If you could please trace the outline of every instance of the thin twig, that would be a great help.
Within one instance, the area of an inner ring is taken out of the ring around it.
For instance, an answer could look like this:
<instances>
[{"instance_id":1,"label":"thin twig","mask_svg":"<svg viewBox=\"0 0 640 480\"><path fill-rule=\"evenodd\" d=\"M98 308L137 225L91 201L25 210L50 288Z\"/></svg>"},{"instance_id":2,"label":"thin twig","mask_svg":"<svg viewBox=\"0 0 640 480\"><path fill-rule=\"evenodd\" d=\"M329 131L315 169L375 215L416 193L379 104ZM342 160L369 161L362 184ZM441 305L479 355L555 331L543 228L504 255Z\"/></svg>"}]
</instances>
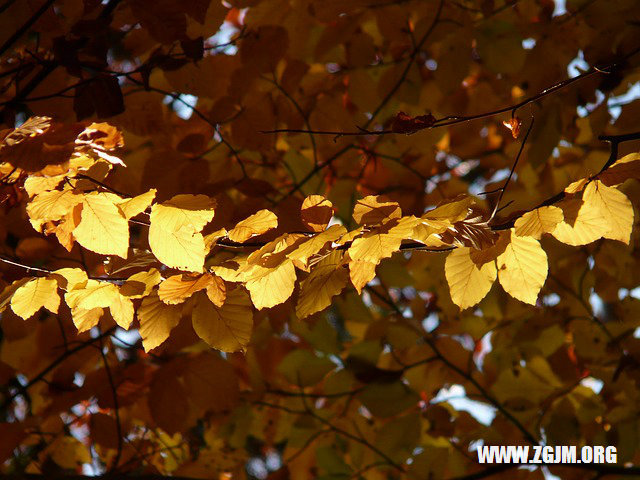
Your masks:
<instances>
[{"instance_id":1,"label":"thin twig","mask_svg":"<svg viewBox=\"0 0 640 480\"><path fill-rule=\"evenodd\" d=\"M114 412L116 424L116 432L118 439L117 451L111 467L109 473L116 471L122 454L123 446L122 428L119 410L119 404L116 385L104 350L104 345L103 336L99 335L99 348L102 359L110 388L112 392L112 396L114 404Z\"/></svg>"},{"instance_id":2,"label":"thin twig","mask_svg":"<svg viewBox=\"0 0 640 480\"><path fill-rule=\"evenodd\" d=\"M531 117L531 122L523 139L521 143L520 148L511 169L507 178L504 184L500 190L500 194L498 198L493 211L490 217L489 222L493 219L499 208L501 201L508 186L514 173L525 146L530 133L534 124L534 116Z\"/></svg>"}]
</instances>

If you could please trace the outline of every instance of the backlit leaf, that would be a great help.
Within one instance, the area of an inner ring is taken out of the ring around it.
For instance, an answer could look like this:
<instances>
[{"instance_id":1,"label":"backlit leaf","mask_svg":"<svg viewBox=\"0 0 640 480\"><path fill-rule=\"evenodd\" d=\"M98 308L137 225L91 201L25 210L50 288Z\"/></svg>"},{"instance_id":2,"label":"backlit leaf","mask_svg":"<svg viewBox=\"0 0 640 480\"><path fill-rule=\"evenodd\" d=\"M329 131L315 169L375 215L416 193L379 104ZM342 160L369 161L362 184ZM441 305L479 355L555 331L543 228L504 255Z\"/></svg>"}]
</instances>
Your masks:
<instances>
[{"instance_id":1,"label":"backlit leaf","mask_svg":"<svg viewBox=\"0 0 640 480\"><path fill-rule=\"evenodd\" d=\"M202 293L198 295L192 316L193 327L198 336L206 342L213 348L226 352L233 352L245 349L250 339L253 326L253 315L249 298L241 289L237 288L227 293L225 302L222 307L218 307L211 302L207 296Z\"/></svg>"},{"instance_id":2,"label":"backlit leaf","mask_svg":"<svg viewBox=\"0 0 640 480\"><path fill-rule=\"evenodd\" d=\"M18 288L14 293L11 299L11 308L15 314L26 320L32 316L39 310L44 307L52 313L57 313L60 302L60 298L57 292L58 285L55 280L48 278L34 278Z\"/></svg>"},{"instance_id":3,"label":"backlit leaf","mask_svg":"<svg viewBox=\"0 0 640 480\"><path fill-rule=\"evenodd\" d=\"M129 219L145 211L150 206L154 199L156 194L156 189L152 189L147 192L122 202L118 204L122 212L128 220Z\"/></svg>"},{"instance_id":4,"label":"backlit leaf","mask_svg":"<svg viewBox=\"0 0 640 480\"><path fill-rule=\"evenodd\" d=\"M245 274L246 281L245 285L251 296L251 300L257 309L269 308L284 302L290 297L293 292L296 280L296 275L292 260L286 259L276 266L270 267L266 267L259 265L253 265L249 267Z\"/></svg>"},{"instance_id":5,"label":"backlit leaf","mask_svg":"<svg viewBox=\"0 0 640 480\"><path fill-rule=\"evenodd\" d=\"M268 210L261 210L238 223L235 227L228 232L228 238L235 242L244 242L253 236L262 234L278 226L278 219L274 213Z\"/></svg>"},{"instance_id":6,"label":"backlit leaf","mask_svg":"<svg viewBox=\"0 0 640 480\"><path fill-rule=\"evenodd\" d=\"M487 262L483 264L476 264L472 258L471 254L474 249L467 247L460 247L451 252L447 257L445 263L445 274L450 290L451 297L454 303L463 309L473 306L480 302L488 293L496 278L497 274L495 263L493 260Z\"/></svg>"},{"instance_id":7,"label":"backlit leaf","mask_svg":"<svg viewBox=\"0 0 640 480\"><path fill-rule=\"evenodd\" d=\"M81 219L79 224L73 232L74 238L84 247L97 253L105 255L116 255L126 259L129 246L129 228L127 220L119 208L107 198L105 194L93 192L85 196L82 205Z\"/></svg>"},{"instance_id":8,"label":"backlit leaf","mask_svg":"<svg viewBox=\"0 0 640 480\"><path fill-rule=\"evenodd\" d=\"M209 197L202 195L177 195L170 200L161 204L155 204L152 208L150 219L151 225L149 229L149 243L152 251L159 260L169 267L190 271L199 272L203 271L204 259L207 252L201 230L207 223L213 219L215 203Z\"/></svg>"},{"instance_id":9,"label":"backlit leaf","mask_svg":"<svg viewBox=\"0 0 640 480\"><path fill-rule=\"evenodd\" d=\"M212 277L208 274L193 276L183 274L172 276L163 281L158 288L158 296L165 304L178 304L183 302L190 297L196 292L207 288L212 283Z\"/></svg>"},{"instance_id":10,"label":"backlit leaf","mask_svg":"<svg viewBox=\"0 0 640 480\"><path fill-rule=\"evenodd\" d=\"M49 221L54 221L59 220L71 211L72 207L83 202L83 196L76 194L69 190L58 191L58 190L44 192L37 195L33 199L27 206L27 211L31 223L36 230L40 231L43 224Z\"/></svg>"},{"instance_id":11,"label":"backlit leaf","mask_svg":"<svg viewBox=\"0 0 640 480\"><path fill-rule=\"evenodd\" d=\"M529 236L539 240L543 233L551 233L555 228L557 224L563 221L564 217L562 210L554 206L543 206L525 214L516 220L515 225L515 234L519 236Z\"/></svg>"},{"instance_id":12,"label":"backlit leaf","mask_svg":"<svg viewBox=\"0 0 640 480\"><path fill-rule=\"evenodd\" d=\"M333 297L341 292L348 282L349 276L346 264L343 264L343 256L342 252L334 251L316 265L309 276L300 284L300 294L296 308L296 313L299 318L304 318L315 313L323 310L330 305Z\"/></svg>"},{"instance_id":13,"label":"backlit leaf","mask_svg":"<svg viewBox=\"0 0 640 480\"><path fill-rule=\"evenodd\" d=\"M129 277L120 287L120 293L125 296L132 299L142 298L150 294L154 286L161 282L162 278L158 270L152 267L149 271L137 273Z\"/></svg>"},{"instance_id":14,"label":"backlit leaf","mask_svg":"<svg viewBox=\"0 0 640 480\"><path fill-rule=\"evenodd\" d=\"M141 304L137 311L137 316L140 323L140 333L145 351L152 350L167 340L172 329L177 326L182 315L182 307L174 305L167 305L160 300L155 292L143 299Z\"/></svg>"},{"instance_id":15,"label":"backlit leaf","mask_svg":"<svg viewBox=\"0 0 640 480\"><path fill-rule=\"evenodd\" d=\"M558 203L557 206L563 210L564 220L556 225L555 229L551 233L556 239L566 244L576 246L581 245L585 245L605 236L610 230L610 226L606 218L603 217L601 210L594 205L585 203L579 198L571 198Z\"/></svg>"},{"instance_id":16,"label":"backlit leaf","mask_svg":"<svg viewBox=\"0 0 640 480\"><path fill-rule=\"evenodd\" d=\"M547 255L541 247L539 241L531 237L522 237L512 234L510 243L502 254L497 257L498 275L500 283L506 292L523 302L535 305L540 290L544 284L548 273Z\"/></svg>"},{"instance_id":17,"label":"backlit leaf","mask_svg":"<svg viewBox=\"0 0 640 480\"><path fill-rule=\"evenodd\" d=\"M65 299L70 308L79 308L85 310L91 310L95 308L109 308L112 315L117 324L124 329L128 329L133 320L134 309L132 301L120 293L118 286L112 283L93 280L89 280L83 288L73 290L65 294Z\"/></svg>"},{"instance_id":18,"label":"backlit leaf","mask_svg":"<svg viewBox=\"0 0 640 480\"><path fill-rule=\"evenodd\" d=\"M608 225L608 230L603 237L621 241L624 243L629 244L634 218L633 208L630 201L625 194L616 188L607 186L599 180L595 180L586 186L583 197L584 205L582 208L592 208L597 210L601 213L603 220Z\"/></svg>"},{"instance_id":19,"label":"backlit leaf","mask_svg":"<svg viewBox=\"0 0 640 480\"><path fill-rule=\"evenodd\" d=\"M360 225L369 225L382 223L382 221L401 217L402 212L398 203L390 201L383 196L368 196L357 201L353 210L353 219Z\"/></svg>"},{"instance_id":20,"label":"backlit leaf","mask_svg":"<svg viewBox=\"0 0 640 480\"><path fill-rule=\"evenodd\" d=\"M304 225L314 232L322 232L327 226L333 215L333 206L331 202L325 198L319 195L312 195L305 198L302 205L301 210L302 221Z\"/></svg>"}]
</instances>

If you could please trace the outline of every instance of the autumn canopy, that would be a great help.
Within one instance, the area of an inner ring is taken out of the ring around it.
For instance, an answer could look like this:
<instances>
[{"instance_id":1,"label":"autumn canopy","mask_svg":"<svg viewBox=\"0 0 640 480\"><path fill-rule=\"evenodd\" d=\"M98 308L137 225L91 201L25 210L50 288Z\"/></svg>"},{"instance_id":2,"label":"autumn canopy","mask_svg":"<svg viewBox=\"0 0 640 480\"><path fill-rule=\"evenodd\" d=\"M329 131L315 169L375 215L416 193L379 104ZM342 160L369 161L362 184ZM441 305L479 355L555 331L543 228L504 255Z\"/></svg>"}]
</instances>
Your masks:
<instances>
[{"instance_id":1,"label":"autumn canopy","mask_svg":"<svg viewBox=\"0 0 640 480\"><path fill-rule=\"evenodd\" d=\"M0 478L107 477L242 479L543 479L549 472L563 479L640 475L640 241L635 213L640 196L640 14L636 0L3 0L0 9ZM477 445L614 445L617 464L552 465L542 468L478 464Z\"/></svg>"}]
</instances>

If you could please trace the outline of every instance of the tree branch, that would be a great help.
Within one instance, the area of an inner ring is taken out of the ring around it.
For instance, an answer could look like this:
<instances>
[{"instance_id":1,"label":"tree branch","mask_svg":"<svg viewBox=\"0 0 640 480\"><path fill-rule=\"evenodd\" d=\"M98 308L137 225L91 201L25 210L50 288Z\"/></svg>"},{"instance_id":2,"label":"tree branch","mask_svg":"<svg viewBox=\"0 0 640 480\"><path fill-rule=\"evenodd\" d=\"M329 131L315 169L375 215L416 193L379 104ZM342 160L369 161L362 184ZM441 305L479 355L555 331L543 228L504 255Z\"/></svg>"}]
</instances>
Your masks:
<instances>
[{"instance_id":1,"label":"tree branch","mask_svg":"<svg viewBox=\"0 0 640 480\"><path fill-rule=\"evenodd\" d=\"M31 26L54 4L55 0L46 0L36 12L29 18L25 24L24 24L0 46L0 56L4 55L5 52L10 49L15 42L25 33L26 33Z\"/></svg>"},{"instance_id":2,"label":"tree branch","mask_svg":"<svg viewBox=\"0 0 640 480\"><path fill-rule=\"evenodd\" d=\"M586 78L596 74L607 74L609 70L619 66L623 62L640 52L640 47L639 47L615 62L611 63L604 67L593 67L587 71L577 76L559 82L515 104L490 111L466 116L447 116L436 120L432 125L424 127L422 130L433 129L471 121L484 118L491 117L511 111L514 114L519 109ZM372 131L365 128L359 128L358 131L317 131L301 129L278 129L260 132L262 133L307 133L321 135L331 135L337 138L345 136L353 136L384 135L398 133L402 133L391 130L384 130Z\"/></svg>"}]
</instances>

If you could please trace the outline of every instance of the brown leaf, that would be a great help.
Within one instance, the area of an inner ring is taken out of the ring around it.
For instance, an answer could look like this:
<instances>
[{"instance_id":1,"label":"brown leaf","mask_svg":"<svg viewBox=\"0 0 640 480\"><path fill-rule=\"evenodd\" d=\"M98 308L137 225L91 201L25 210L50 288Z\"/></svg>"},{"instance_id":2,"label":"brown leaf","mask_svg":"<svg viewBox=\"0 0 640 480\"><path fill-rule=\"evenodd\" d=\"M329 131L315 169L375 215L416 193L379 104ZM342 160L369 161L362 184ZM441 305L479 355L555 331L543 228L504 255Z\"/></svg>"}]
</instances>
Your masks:
<instances>
[{"instance_id":1,"label":"brown leaf","mask_svg":"<svg viewBox=\"0 0 640 480\"><path fill-rule=\"evenodd\" d=\"M396 115L392 122L391 129L394 133L403 133L409 135L430 127L434 125L436 118L430 113L423 115L412 117L401 111L396 114Z\"/></svg>"}]
</instances>

